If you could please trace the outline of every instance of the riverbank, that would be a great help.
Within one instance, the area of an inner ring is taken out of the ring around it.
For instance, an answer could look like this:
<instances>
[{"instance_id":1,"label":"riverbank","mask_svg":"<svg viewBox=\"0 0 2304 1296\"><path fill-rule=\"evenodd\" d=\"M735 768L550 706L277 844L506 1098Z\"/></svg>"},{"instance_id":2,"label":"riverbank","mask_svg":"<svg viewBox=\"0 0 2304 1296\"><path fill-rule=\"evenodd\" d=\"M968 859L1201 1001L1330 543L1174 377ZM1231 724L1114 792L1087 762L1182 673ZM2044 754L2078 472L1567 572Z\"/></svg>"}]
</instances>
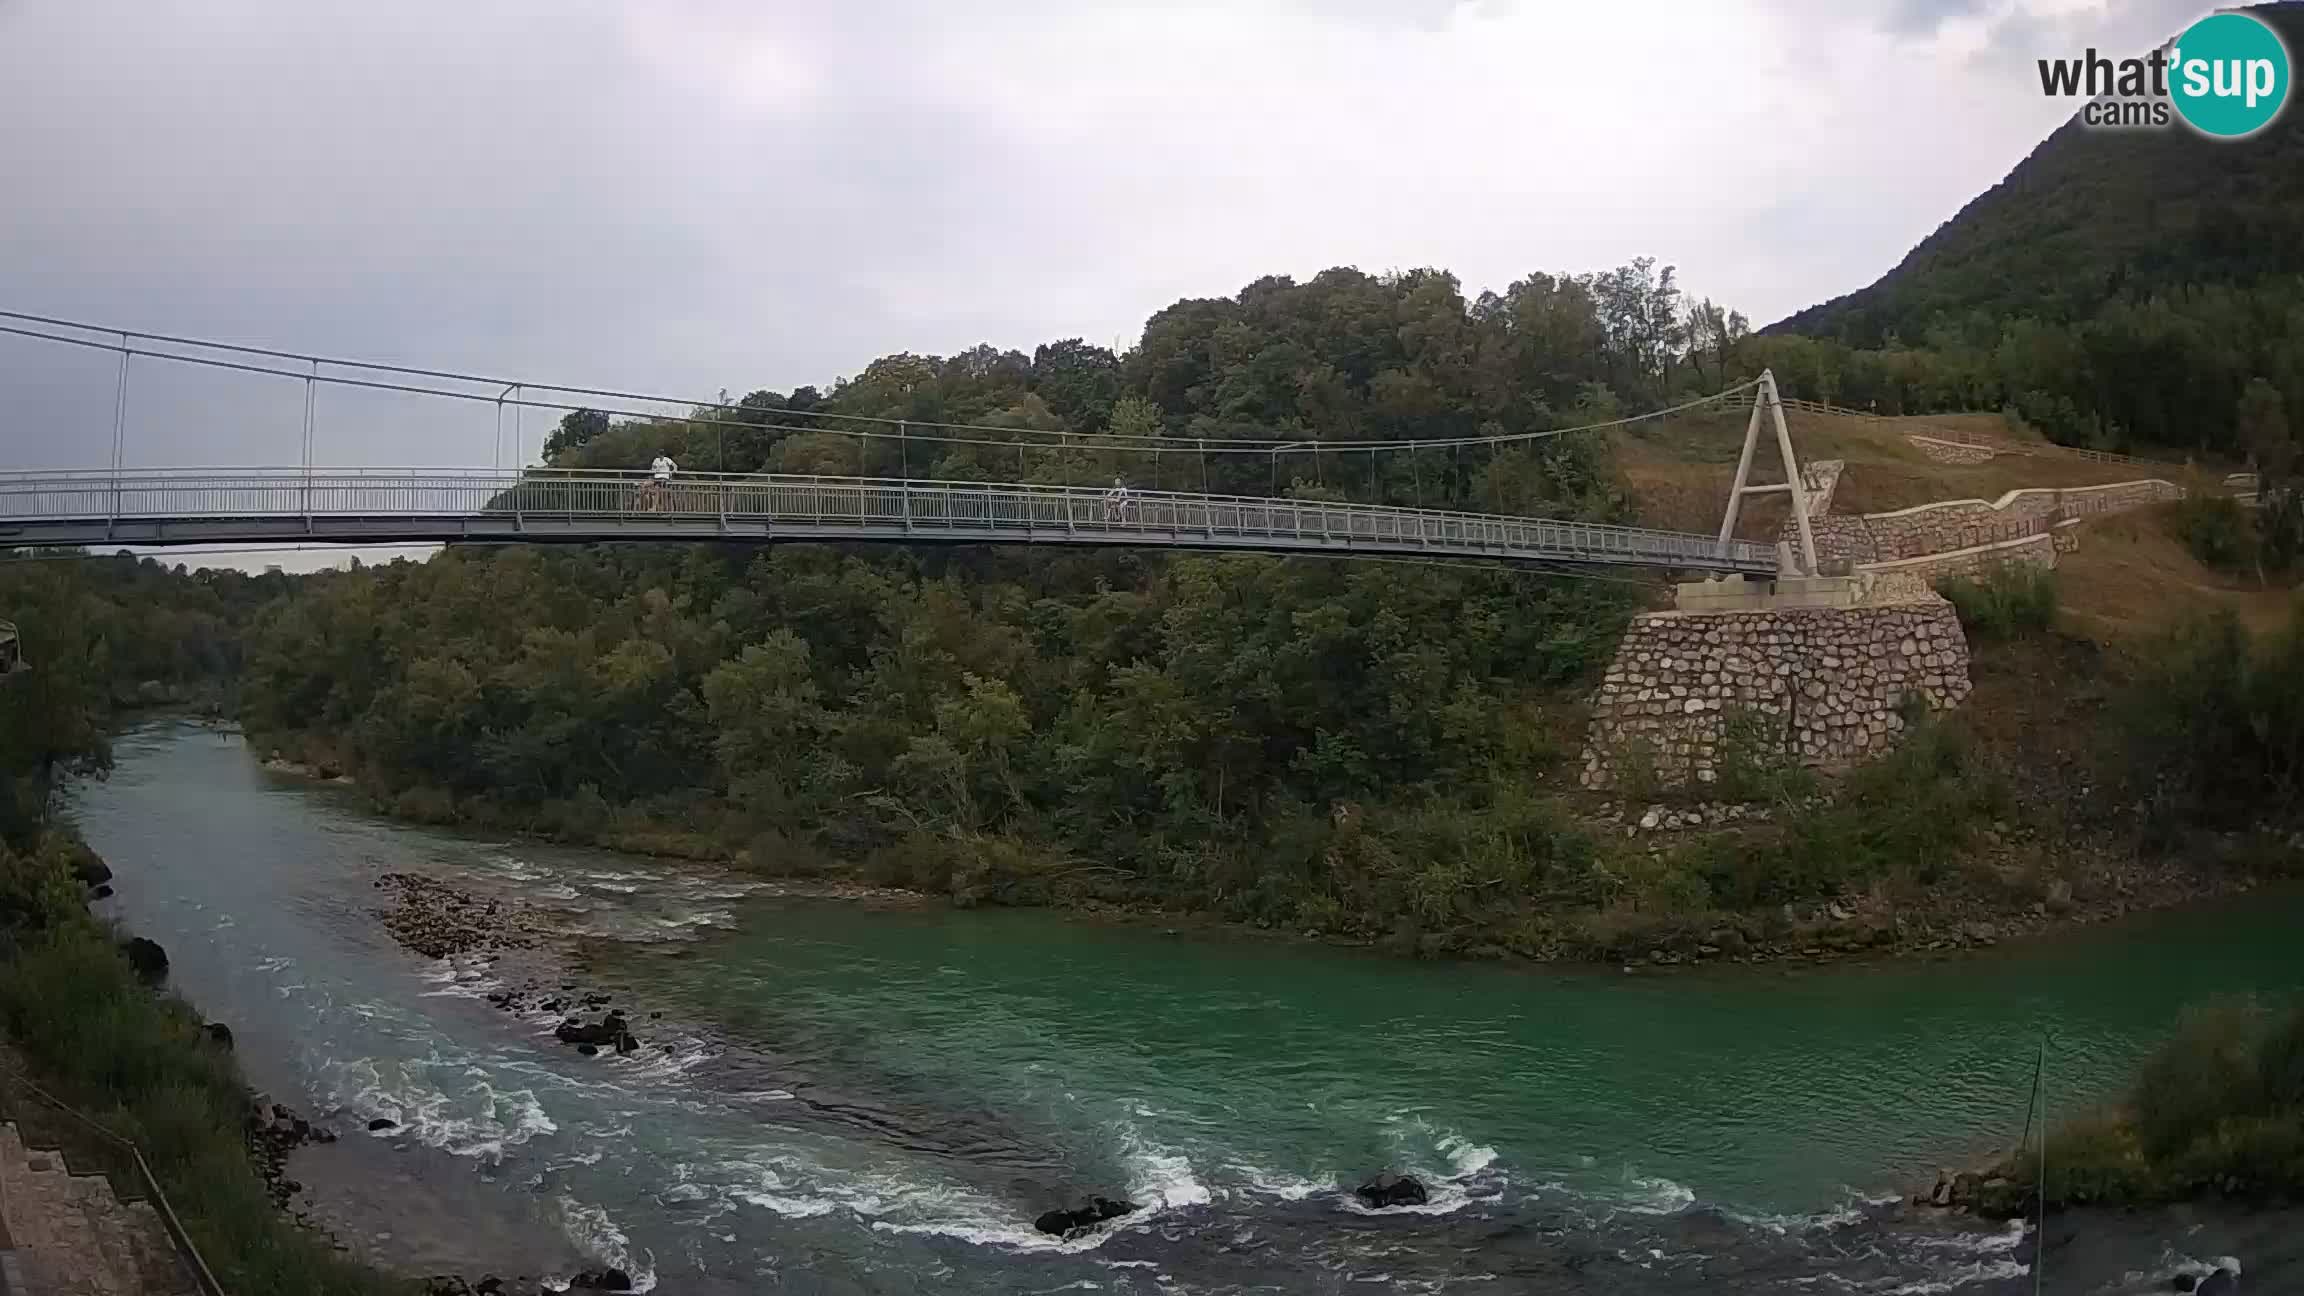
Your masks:
<instances>
[{"instance_id":1,"label":"riverbank","mask_svg":"<svg viewBox=\"0 0 2304 1296\"><path fill-rule=\"evenodd\" d=\"M250 1118L251 1095L232 1057L229 1031L208 1025L187 1004L154 988L165 975L165 954L154 942L121 943L86 912L84 876L92 853L58 833L28 853L0 846L1 911L9 937L0 953L0 1031L9 1060L0 1070L0 1106L36 1144L70 1146L76 1167L109 1171L116 1189L140 1196L143 1186L119 1145L81 1132L21 1084L27 1078L72 1104L101 1126L139 1145L183 1226L220 1282L238 1291L388 1296L401 1285L340 1255L332 1242L281 1213L288 1194L278 1172L288 1146L306 1137L307 1127L282 1108L279 1128Z\"/></svg>"},{"instance_id":2,"label":"riverbank","mask_svg":"<svg viewBox=\"0 0 2304 1296\"><path fill-rule=\"evenodd\" d=\"M436 789L388 796L367 793L337 756L299 761L275 749L260 762L267 774L348 788L374 813L404 822L731 867L773 882L783 893L891 905L988 903L1057 909L1096 922L1229 933L1239 938L1297 940L1416 957L1541 964L1589 964L1652 970L1723 964L1820 963L1887 957L1946 957L2252 891L2297 875L2295 843L2234 834L2195 834L2176 852L2148 854L2137 847L2133 831L2082 828L2051 842L2025 814L1979 823L1957 859L1936 860L1909 883L1847 889L1826 898L1736 910L1658 911L1629 908L1567 912L1505 932L1465 933L1404 928L1382 933L1295 928L1171 906L1115 888L1029 890L991 902L853 878L871 869L870 861L843 862L781 841L736 846L686 825L620 810L612 824L594 832L539 826L528 815L485 799L459 801ZM1857 820L1873 812L1861 801L1835 804L1830 788L1798 804L1581 801L1569 828L1601 846L1624 873L1688 866L1688 857L1760 854L1826 816Z\"/></svg>"}]
</instances>

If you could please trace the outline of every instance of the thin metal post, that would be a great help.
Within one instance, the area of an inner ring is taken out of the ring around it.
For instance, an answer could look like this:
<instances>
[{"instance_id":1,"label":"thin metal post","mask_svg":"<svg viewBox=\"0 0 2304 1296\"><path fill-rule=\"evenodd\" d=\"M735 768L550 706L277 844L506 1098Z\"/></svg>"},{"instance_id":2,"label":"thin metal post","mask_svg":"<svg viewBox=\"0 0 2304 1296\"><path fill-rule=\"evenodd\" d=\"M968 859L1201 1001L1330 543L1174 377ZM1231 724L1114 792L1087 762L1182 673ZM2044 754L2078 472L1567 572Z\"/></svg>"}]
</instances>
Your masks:
<instances>
[{"instance_id":1,"label":"thin metal post","mask_svg":"<svg viewBox=\"0 0 2304 1296\"><path fill-rule=\"evenodd\" d=\"M1200 438L1197 443L1201 472L1202 499L1201 503L1204 527L1208 535L1213 536L1214 526L1205 445L1205 438Z\"/></svg>"},{"instance_id":2,"label":"thin metal post","mask_svg":"<svg viewBox=\"0 0 2304 1296\"><path fill-rule=\"evenodd\" d=\"M1370 503L1381 503L1378 488L1376 454L1375 449L1369 449L1369 460Z\"/></svg>"},{"instance_id":3,"label":"thin metal post","mask_svg":"<svg viewBox=\"0 0 2304 1296\"><path fill-rule=\"evenodd\" d=\"M121 333L121 358L116 385L115 419L112 460L112 483L110 517L107 526L107 539L111 537L116 529L121 503L122 475L124 463L124 442L125 408L129 363L131 356L127 334Z\"/></svg>"},{"instance_id":4,"label":"thin metal post","mask_svg":"<svg viewBox=\"0 0 2304 1296\"><path fill-rule=\"evenodd\" d=\"M303 471L302 508L307 534L313 530L311 500L314 442L314 410L318 360L310 361L310 371L307 377L303 427L302 466Z\"/></svg>"}]
</instances>

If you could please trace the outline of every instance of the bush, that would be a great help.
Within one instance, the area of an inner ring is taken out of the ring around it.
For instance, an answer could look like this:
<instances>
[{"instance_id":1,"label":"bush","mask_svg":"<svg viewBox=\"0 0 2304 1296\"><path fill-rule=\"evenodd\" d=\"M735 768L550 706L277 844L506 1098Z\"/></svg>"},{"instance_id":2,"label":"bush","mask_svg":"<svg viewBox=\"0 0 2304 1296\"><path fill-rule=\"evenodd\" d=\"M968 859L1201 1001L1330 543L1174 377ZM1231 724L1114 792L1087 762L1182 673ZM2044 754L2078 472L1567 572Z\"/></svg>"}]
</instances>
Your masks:
<instances>
[{"instance_id":1,"label":"bush","mask_svg":"<svg viewBox=\"0 0 2304 1296\"><path fill-rule=\"evenodd\" d=\"M2256 527L2246 511L2232 497L2194 494L2168 507L2166 515L2168 529L2203 565L2229 572L2253 571L2259 549Z\"/></svg>"},{"instance_id":2,"label":"bush","mask_svg":"<svg viewBox=\"0 0 2304 1296\"><path fill-rule=\"evenodd\" d=\"M1953 604L1963 628L1973 637L1984 639L2009 639L2028 632L2042 632L2052 627L2057 607L2057 592L2053 572L2022 563L2000 563L1983 571L1977 578L1949 577L1939 582L1936 588Z\"/></svg>"},{"instance_id":3,"label":"bush","mask_svg":"<svg viewBox=\"0 0 2304 1296\"><path fill-rule=\"evenodd\" d=\"M2265 1034L2261 1009L2246 1000L2221 1000L2187 1012L2174 1035L2153 1052L2140 1067L2132 1098L2137 1128L2146 1154L2164 1159L2184 1150L2228 1116L2261 1112L2267 1102L2257 1055Z\"/></svg>"},{"instance_id":4,"label":"bush","mask_svg":"<svg viewBox=\"0 0 2304 1296\"><path fill-rule=\"evenodd\" d=\"M2170 1200L2208 1189L2281 1197L2304 1190L2304 999L2275 1012L2250 999L2226 999L2187 1010L2174 1034L2142 1061L2124 1109L2092 1112L2058 1126L2048 1137L2048 1197L2053 1204L2135 1205ZM1996 1169L2027 1191L2037 1172L2036 1153L2018 1153Z\"/></svg>"},{"instance_id":5,"label":"bush","mask_svg":"<svg viewBox=\"0 0 2304 1296\"><path fill-rule=\"evenodd\" d=\"M2254 644L2229 611L2185 623L2145 651L2133 681L2119 699L2117 713L2126 741L2129 775L2137 793L2153 807L2160 827L2196 821L2215 826L2262 823L2293 815L2304 792L2304 604L2300 605L2285 629Z\"/></svg>"},{"instance_id":6,"label":"bush","mask_svg":"<svg viewBox=\"0 0 2304 1296\"><path fill-rule=\"evenodd\" d=\"M1706 881L1717 903L1734 909L1801 901L1837 893L1850 884L1891 878L1930 883L1944 860L1957 856L1978 821L2007 814L2010 804L2007 788L1972 762L1964 735L1914 707L1905 709L1903 742L1888 754L1847 774L1830 804L1796 816L1780 830L1700 841L1685 849L1687 866Z\"/></svg>"}]
</instances>

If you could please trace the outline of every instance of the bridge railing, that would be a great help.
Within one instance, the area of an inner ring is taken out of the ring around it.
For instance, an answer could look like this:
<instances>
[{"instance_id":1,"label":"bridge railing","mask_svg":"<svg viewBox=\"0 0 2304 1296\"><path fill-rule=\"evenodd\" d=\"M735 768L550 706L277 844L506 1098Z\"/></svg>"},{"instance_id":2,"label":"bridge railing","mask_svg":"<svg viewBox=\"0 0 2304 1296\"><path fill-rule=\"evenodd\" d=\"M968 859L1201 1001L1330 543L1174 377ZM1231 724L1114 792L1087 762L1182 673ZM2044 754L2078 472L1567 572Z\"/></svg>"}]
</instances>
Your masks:
<instances>
[{"instance_id":1,"label":"bridge railing","mask_svg":"<svg viewBox=\"0 0 2304 1296\"><path fill-rule=\"evenodd\" d=\"M1172 543L1269 539L1356 543L1609 561L1764 570L1776 561L1772 546L1684 533L1581 522L1351 503L1132 490L1117 502L1100 489L1075 486L810 476L684 473L669 483L652 482L645 473L586 470L252 468L0 473L0 521L119 521L197 519L457 519L497 524L514 533L550 524L642 533L661 522L710 523L750 536L790 527L816 533L911 533L939 539L967 533L1032 539L1084 534Z\"/></svg>"}]
</instances>

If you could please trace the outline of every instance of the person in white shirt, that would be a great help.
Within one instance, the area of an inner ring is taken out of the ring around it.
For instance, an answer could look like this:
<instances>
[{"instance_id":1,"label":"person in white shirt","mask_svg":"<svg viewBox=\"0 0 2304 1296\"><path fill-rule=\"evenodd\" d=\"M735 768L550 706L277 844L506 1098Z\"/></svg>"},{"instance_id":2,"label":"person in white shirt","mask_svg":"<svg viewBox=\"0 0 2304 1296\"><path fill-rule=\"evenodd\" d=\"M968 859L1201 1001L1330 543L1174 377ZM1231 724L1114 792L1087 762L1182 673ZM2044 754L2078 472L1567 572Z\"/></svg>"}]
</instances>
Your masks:
<instances>
[{"instance_id":1,"label":"person in white shirt","mask_svg":"<svg viewBox=\"0 0 2304 1296\"><path fill-rule=\"evenodd\" d=\"M1117 523L1122 520L1129 502L1129 493L1122 478L1115 477L1112 488L1105 495L1105 510L1108 523Z\"/></svg>"},{"instance_id":2,"label":"person in white shirt","mask_svg":"<svg viewBox=\"0 0 2304 1296\"><path fill-rule=\"evenodd\" d=\"M676 464L667 453L660 452L650 464L651 480L649 485L650 507L661 510L669 506L669 486L677 470Z\"/></svg>"}]
</instances>

